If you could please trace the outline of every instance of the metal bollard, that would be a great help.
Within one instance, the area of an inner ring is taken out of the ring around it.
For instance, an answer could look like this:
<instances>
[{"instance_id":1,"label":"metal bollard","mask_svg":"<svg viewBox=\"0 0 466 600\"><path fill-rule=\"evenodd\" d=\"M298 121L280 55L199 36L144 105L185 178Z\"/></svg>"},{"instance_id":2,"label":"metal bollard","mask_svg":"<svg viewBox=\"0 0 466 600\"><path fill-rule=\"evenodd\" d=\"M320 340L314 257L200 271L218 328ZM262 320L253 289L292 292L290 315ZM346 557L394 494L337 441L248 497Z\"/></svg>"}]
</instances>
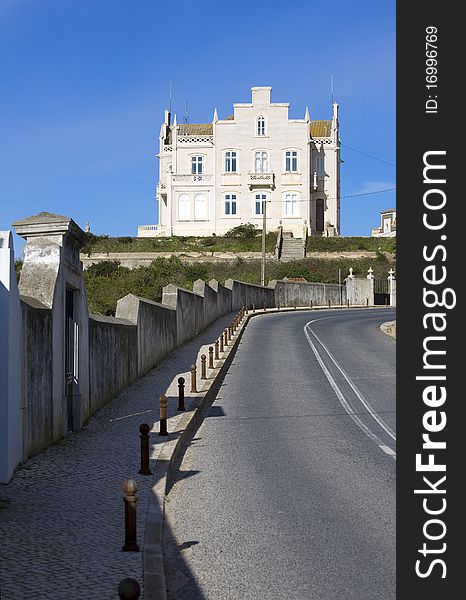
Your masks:
<instances>
[{"instance_id":1,"label":"metal bollard","mask_svg":"<svg viewBox=\"0 0 466 600\"><path fill-rule=\"evenodd\" d=\"M227 347L228 345L228 329L225 329L224 334L224 347Z\"/></svg>"},{"instance_id":2,"label":"metal bollard","mask_svg":"<svg viewBox=\"0 0 466 600\"><path fill-rule=\"evenodd\" d=\"M209 369L213 369L214 367L214 362L213 364L214 358L214 350L212 346L210 346L209 349Z\"/></svg>"},{"instance_id":3,"label":"metal bollard","mask_svg":"<svg viewBox=\"0 0 466 600\"><path fill-rule=\"evenodd\" d=\"M266 303L264 303L263 308L264 312L266 312L267 308Z\"/></svg>"},{"instance_id":4,"label":"metal bollard","mask_svg":"<svg viewBox=\"0 0 466 600\"><path fill-rule=\"evenodd\" d=\"M350 306L350 302L348 298L347 300L347 306L349 309Z\"/></svg>"},{"instance_id":5,"label":"metal bollard","mask_svg":"<svg viewBox=\"0 0 466 600\"><path fill-rule=\"evenodd\" d=\"M312 310L313 307L313 300L311 298L310 306Z\"/></svg>"},{"instance_id":6,"label":"metal bollard","mask_svg":"<svg viewBox=\"0 0 466 600\"><path fill-rule=\"evenodd\" d=\"M369 300L366 296L366 307L370 306L369 305Z\"/></svg>"},{"instance_id":7,"label":"metal bollard","mask_svg":"<svg viewBox=\"0 0 466 600\"><path fill-rule=\"evenodd\" d=\"M137 498L136 494L137 490L137 485L135 481L130 479L125 481L123 489L125 493L124 497L125 509L125 542L122 551L133 551L138 552L139 548L137 541L136 526L137 522L136 515L136 508Z\"/></svg>"},{"instance_id":8,"label":"metal bollard","mask_svg":"<svg viewBox=\"0 0 466 600\"><path fill-rule=\"evenodd\" d=\"M253 304L252 307L252 312L255 313L255 304Z\"/></svg>"},{"instance_id":9,"label":"metal bollard","mask_svg":"<svg viewBox=\"0 0 466 600\"><path fill-rule=\"evenodd\" d=\"M220 351L222 354L224 351L224 337L222 333L219 339Z\"/></svg>"},{"instance_id":10,"label":"metal bollard","mask_svg":"<svg viewBox=\"0 0 466 600\"><path fill-rule=\"evenodd\" d=\"M179 398L178 411L185 411L184 397L185 395L185 378L183 377L179 377L178 380Z\"/></svg>"},{"instance_id":11,"label":"metal bollard","mask_svg":"<svg viewBox=\"0 0 466 600\"><path fill-rule=\"evenodd\" d=\"M328 303L328 307L331 308L331 301L329 298Z\"/></svg>"},{"instance_id":12,"label":"metal bollard","mask_svg":"<svg viewBox=\"0 0 466 600\"><path fill-rule=\"evenodd\" d=\"M232 336L232 330L231 332L232 328L231 325L229 325L227 331L227 335L228 341L230 341Z\"/></svg>"},{"instance_id":13,"label":"metal bollard","mask_svg":"<svg viewBox=\"0 0 466 600\"><path fill-rule=\"evenodd\" d=\"M207 355L203 354L201 356L201 379L206 379L206 356Z\"/></svg>"},{"instance_id":14,"label":"metal bollard","mask_svg":"<svg viewBox=\"0 0 466 600\"><path fill-rule=\"evenodd\" d=\"M166 396L162 394L160 397L160 427L159 436L168 436L167 425L167 405L168 401Z\"/></svg>"},{"instance_id":15,"label":"metal bollard","mask_svg":"<svg viewBox=\"0 0 466 600\"><path fill-rule=\"evenodd\" d=\"M194 363L191 367L191 391L192 393L196 393L197 391L197 384L196 380L197 368L195 364Z\"/></svg>"},{"instance_id":16,"label":"metal bollard","mask_svg":"<svg viewBox=\"0 0 466 600\"><path fill-rule=\"evenodd\" d=\"M277 310L280 311L280 303L277 303Z\"/></svg>"},{"instance_id":17,"label":"metal bollard","mask_svg":"<svg viewBox=\"0 0 466 600\"><path fill-rule=\"evenodd\" d=\"M146 475L150 475L152 473L149 467L149 443L150 435L149 437L150 428L148 424L144 423L139 426L141 445L141 454L140 461L141 459L139 474Z\"/></svg>"},{"instance_id":18,"label":"metal bollard","mask_svg":"<svg viewBox=\"0 0 466 600\"><path fill-rule=\"evenodd\" d=\"M248 307L245 307L244 310L244 314L247 315L248 313Z\"/></svg>"},{"instance_id":19,"label":"metal bollard","mask_svg":"<svg viewBox=\"0 0 466 600\"><path fill-rule=\"evenodd\" d=\"M140 588L139 584L135 579L129 578L124 578L118 586L118 595L121 600L138 600L140 596Z\"/></svg>"},{"instance_id":20,"label":"metal bollard","mask_svg":"<svg viewBox=\"0 0 466 600\"><path fill-rule=\"evenodd\" d=\"M218 360L219 358L219 342L217 339L215 342L215 360Z\"/></svg>"}]
</instances>

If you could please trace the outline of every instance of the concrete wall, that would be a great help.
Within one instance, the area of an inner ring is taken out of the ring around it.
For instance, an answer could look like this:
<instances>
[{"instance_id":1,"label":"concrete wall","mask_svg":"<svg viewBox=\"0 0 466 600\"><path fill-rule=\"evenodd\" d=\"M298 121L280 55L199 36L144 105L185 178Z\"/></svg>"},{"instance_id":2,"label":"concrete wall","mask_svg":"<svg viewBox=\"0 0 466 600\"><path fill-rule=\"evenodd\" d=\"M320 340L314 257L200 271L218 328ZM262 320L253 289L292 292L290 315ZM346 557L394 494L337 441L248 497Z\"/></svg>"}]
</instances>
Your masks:
<instances>
[{"instance_id":1,"label":"concrete wall","mask_svg":"<svg viewBox=\"0 0 466 600\"><path fill-rule=\"evenodd\" d=\"M57 416L53 413L56 409L53 400L53 319L52 310L38 300L23 298L21 302L22 322L22 356L23 378L22 383L23 413L23 460L37 453L62 437L57 435L53 424ZM58 418L61 420L61 406Z\"/></svg>"},{"instance_id":2,"label":"concrete wall","mask_svg":"<svg viewBox=\"0 0 466 600\"><path fill-rule=\"evenodd\" d=\"M346 304L346 288L337 284L328 284L308 282L274 281L270 281L269 286L274 286L275 292L275 303L281 307L306 306L328 306L329 300L332 305Z\"/></svg>"},{"instance_id":3,"label":"concrete wall","mask_svg":"<svg viewBox=\"0 0 466 600\"><path fill-rule=\"evenodd\" d=\"M202 280L196 280L193 285L193 291L204 298L204 328L208 326L224 313L219 313L217 299L217 292L209 284Z\"/></svg>"},{"instance_id":4,"label":"concrete wall","mask_svg":"<svg viewBox=\"0 0 466 600\"><path fill-rule=\"evenodd\" d=\"M176 310L159 303L129 294L117 302L116 317L126 320L137 326L137 343L138 375L142 376L162 360L177 347L177 339Z\"/></svg>"},{"instance_id":5,"label":"concrete wall","mask_svg":"<svg viewBox=\"0 0 466 600\"><path fill-rule=\"evenodd\" d=\"M349 278L349 277L345 279L346 292L350 305L364 305L369 304L370 306L374 305L374 291L373 280L362 278L355 278L357 277Z\"/></svg>"},{"instance_id":6,"label":"concrete wall","mask_svg":"<svg viewBox=\"0 0 466 600\"><path fill-rule=\"evenodd\" d=\"M108 402L112 397L135 381L138 377L137 327L128 321L121 319L96 315L91 315L89 321L89 366L90 402L89 411L85 419Z\"/></svg>"},{"instance_id":7,"label":"concrete wall","mask_svg":"<svg viewBox=\"0 0 466 600\"><path fill-rule=\"evenodd\" d=\"M222 316L233 310L232 309L232 294L231 290L227 288L216 280L212 278L209 282L210 287L217 292L217 313L218 317Z\"/></svg>"},{"instance_id":8,"label":"concrete wall","mask_svg":"<svg viewBox=\"0 0 466 600\"><path fill-rule=\"evenodd\" d=\"M253 304L258 308L263 308L264 304L268 307L275 307L275 293L273 288L265 287L257 285L245 283L235 280L229 279L225 281L225 287L231 290L232 294L232 302L231 306L232 310L238 310L243 307L251 308Z\"/></svg>"},{"instance_id":9,"label":"concrete wall","mask_svg":"<svg viewBox=\"0 0 466 600\"><path fill-rule=\"evenodd\" d=\"M176 332L177 346L180 346L200 333L204 327L204 300L202 296L191 291L170 284L162 289L162 303L176 310Z\"/></svg>"}]
</instances>

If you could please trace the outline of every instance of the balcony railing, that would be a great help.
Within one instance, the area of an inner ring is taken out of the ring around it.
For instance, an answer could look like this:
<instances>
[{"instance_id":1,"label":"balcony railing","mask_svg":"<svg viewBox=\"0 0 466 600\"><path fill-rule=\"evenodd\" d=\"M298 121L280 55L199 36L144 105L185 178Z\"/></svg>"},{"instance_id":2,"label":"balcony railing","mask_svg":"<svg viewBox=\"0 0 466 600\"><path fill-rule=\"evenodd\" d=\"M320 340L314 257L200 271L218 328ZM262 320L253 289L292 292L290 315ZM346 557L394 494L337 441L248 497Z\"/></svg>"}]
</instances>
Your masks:
<instances>
[{"instance_id":1,"label":"balcony railing","mask_svg":"<svg viewBox=\"0 0 466 600\"><path fill-rule=\"evenodd\" d=\"M273 172L265 173L259 173L253 172L255 173L250 172L248 175L248 184L251 189L255 187L262 187L275 188L275 176Z\"/></svg>"},{"instance_id":2,"label":"balcony railing","mask_svg":"<svg viewBox=\"0 0 466 600\"><path fill-rule=\"evenodd\" d=\"M199 174L179 174L175 175L172 175L172 179L173 183L178 183L182 182L189 183L202 183L211 182L213 178L213 175Z\"/></svg>"}]
</instances>

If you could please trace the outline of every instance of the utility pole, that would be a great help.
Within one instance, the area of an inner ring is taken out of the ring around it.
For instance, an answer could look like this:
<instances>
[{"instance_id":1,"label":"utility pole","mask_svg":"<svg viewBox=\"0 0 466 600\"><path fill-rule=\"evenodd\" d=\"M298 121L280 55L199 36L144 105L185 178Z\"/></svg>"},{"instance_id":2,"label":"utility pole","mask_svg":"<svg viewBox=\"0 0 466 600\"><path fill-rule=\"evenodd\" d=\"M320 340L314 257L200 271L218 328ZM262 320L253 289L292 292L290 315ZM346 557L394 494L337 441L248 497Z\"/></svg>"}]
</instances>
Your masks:
<instances>
[{"instance_id":1,"label":"utility pole","mask_svg":"<svg viewBox=\"0 0 466 600\"><path fill-rule=\"evenodd\" d=\"M266 200L262 200L263 221L262 236L262 249L261 272L261 285L265 287L265 274L266 252Z\"/></svg>"}]
</instances>

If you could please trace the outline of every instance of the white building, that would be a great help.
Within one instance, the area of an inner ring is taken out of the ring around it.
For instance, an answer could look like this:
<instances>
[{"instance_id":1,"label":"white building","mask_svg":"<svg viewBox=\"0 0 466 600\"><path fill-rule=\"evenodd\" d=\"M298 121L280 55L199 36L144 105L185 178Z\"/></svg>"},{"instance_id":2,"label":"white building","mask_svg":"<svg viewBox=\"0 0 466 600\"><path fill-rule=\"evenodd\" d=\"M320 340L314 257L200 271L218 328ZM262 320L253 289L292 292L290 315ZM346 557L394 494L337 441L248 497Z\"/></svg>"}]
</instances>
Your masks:
<instances>
[{"instance_id":1,"label":"white building","mask_svg":"<svg viewBox=\"0 0 466 600\"><path fill-rule=\"evenodd\" d=\"M312 121L307 107L303 119L288 119L289 103L271 103L271 87L252 87L252 102L233 104L233 115L220 120L215 109L212 123L177 123L176 114L172 123L170 113L165 110L165 119L160 132L160 175L155 194L159 202L158 225L147 225L138 227L138 236L204 235L223 234L235 226L245 223L252 223L262 227L264 201L266 201L267 230L275 230L281 223L284 231L292 231L295 237L302 237L305 230L311 235L338 235L340 230L340 148L338 114L338 105L334 102L332 119Z\"/></svg>"},{"instance_id":2,"label":"white building","mask_svg":"<svg viewBox=\"0 0 466 600\"><path fill-rule=\"evenodd\" d=\"M387 209L382 211L381 212L381 223L380 227L373 228L371 233L372 237L396 237L396 209Z\"/></svg>"}]
</instances>

